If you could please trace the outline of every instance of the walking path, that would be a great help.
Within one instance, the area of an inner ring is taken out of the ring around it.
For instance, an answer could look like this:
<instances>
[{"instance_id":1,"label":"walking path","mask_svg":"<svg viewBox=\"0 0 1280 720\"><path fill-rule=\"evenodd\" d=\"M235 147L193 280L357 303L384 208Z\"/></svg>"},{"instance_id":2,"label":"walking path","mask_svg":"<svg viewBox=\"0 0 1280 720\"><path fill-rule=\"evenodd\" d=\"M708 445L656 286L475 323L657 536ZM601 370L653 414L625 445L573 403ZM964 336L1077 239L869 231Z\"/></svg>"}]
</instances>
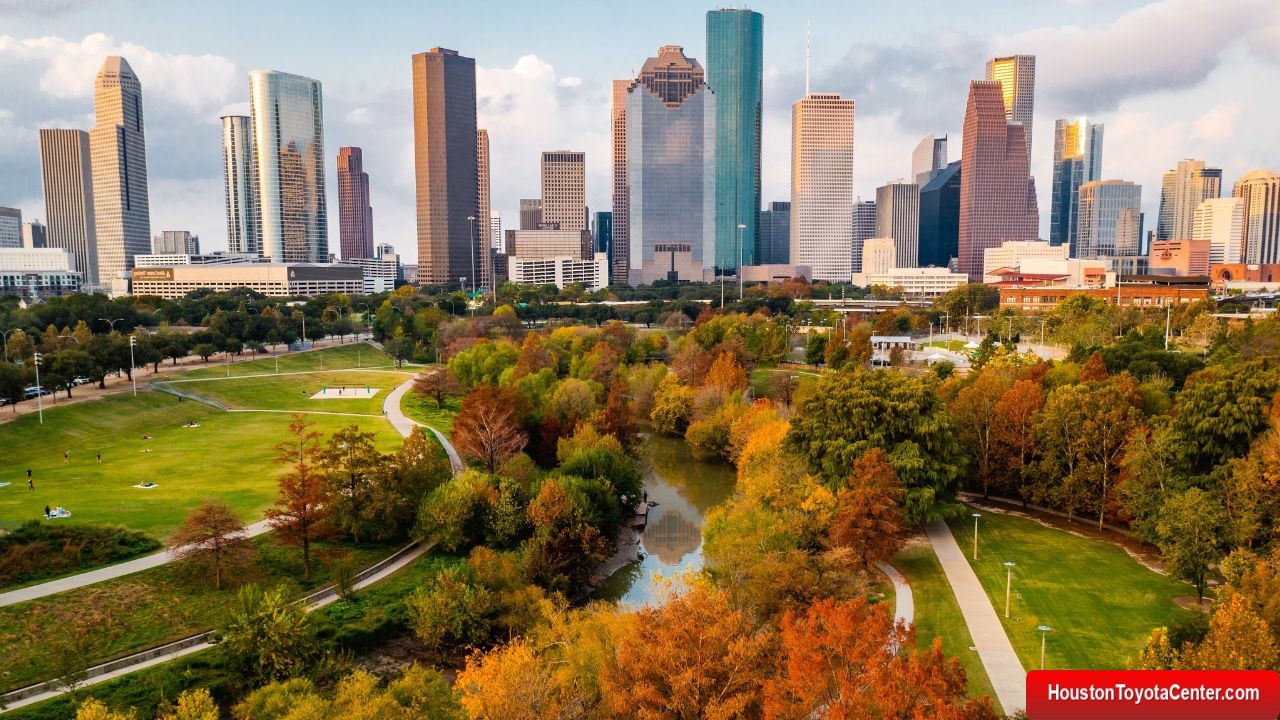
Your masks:
<instances>
[{"instance_id":1,"label":"walking path","mask_svg":"<svg viewBox=\"0 0 1280 720\"><path fill-rule=\"evenodd\" d=\"M927 535L955 596L986 672L1004 711L1009 714L1026 707L1026 673L1014 650L990 600L947 525L944 521L935 521L927 526Z\"/></svg>"},{"instance_id":2,"label":"walking path","mask_svg":"<svg viewBox=\"0 0 1280 720\"><path fill-rule=\"evenodd\" d=\"M413 385L413 379L409 379L395 388L385 399L383 408L384 414L398 432L407 437L411 433L414 426L418 426L426 428L434 434L443 446L450 460L454 475L460 475L465 469L465 465L454 447L445 435L438 430L428 425L416 421L404 415L401 409L401 400Z\"/></svg>"},{"instance_id":3,"label":"walking path","mask_svg":"<svg viewBox=\"0 0 1280 720\"><path fill-rule=\"evenodd\" d=\"M903 575L893 567L885 563L877 563L877 567L888 576L894 587L895 593L895 620L909 625L914 622L914 602L911 588Z\"/></svg>"},{"instance_id":4,"label":"walking path","mask_svg":"<svg viewBox=\"0 0 1280 720\"><path fill-rule=\"evenodd\" d=\"M267 373L176 379L168 379L161 382L172 384L185 383L198 383L215 381L238 380L260 378L314 374L327 374L349 372L357 373L370 372L406 374L410 372L402 369L398 369L391 365L380 365L367 367L351 368L338 368L326 370L315 370L291 371L280 373Z\"/></svg>"}]
</instances>

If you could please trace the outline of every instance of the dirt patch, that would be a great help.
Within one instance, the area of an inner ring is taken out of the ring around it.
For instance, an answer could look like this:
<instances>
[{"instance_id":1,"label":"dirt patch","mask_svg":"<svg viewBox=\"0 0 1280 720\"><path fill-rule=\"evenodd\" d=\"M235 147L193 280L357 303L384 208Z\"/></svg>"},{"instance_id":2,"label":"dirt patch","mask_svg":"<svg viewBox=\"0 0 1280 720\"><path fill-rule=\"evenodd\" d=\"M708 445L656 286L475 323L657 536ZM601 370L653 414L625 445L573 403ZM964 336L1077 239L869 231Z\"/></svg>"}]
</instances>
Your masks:
<instances>
[{"instance_id":1,"label":"dirt patch","mask_svg":"<svg viewBox=\"0 0 1280 720\"><path fill-rule=\"evenodd\" d=\"M398 677L409 667L415 663L427 666L432 666L429 655L419 639L412 632L389 639L372 650L355 658L355 665L383 678ZM451 685L456 671L442 670Z\"/></svg>"},{"instance_id":2,"label":"dirt patch","mask_svg":"<svg viewBox=\"0 0 1280 720\"><path fill-rule=\"evenodd\" d=\"M1171 599L1175 604L1182 608L1189 610L1194 610L1198 609L1205 614L1209 613L1212 607L1212 599L1208 598L1198 598L1194 596L1178 596Z\"/></svg>"}]
</instances>

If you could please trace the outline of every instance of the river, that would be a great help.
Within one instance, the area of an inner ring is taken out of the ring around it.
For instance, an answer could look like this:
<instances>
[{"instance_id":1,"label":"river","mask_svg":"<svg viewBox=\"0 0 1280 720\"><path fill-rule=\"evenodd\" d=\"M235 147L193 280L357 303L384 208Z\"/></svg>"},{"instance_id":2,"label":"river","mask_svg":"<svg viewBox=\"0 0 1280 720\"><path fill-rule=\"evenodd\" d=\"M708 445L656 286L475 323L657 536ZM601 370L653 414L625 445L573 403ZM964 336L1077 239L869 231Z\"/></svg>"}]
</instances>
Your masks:
<instances>
[{"instance_id":1,"label":"river","mask_svg":"<svg viewBox=\"0 0 1280 720\"><path fill-rule=\"evenodd\" d=\"M625 607L638 607L661 599L669 584L667 579L688 571L695 571L703 567L702 532L705 514L728 499L735 484L735 472L732 466L722 461L703 462L694 459L682 439L660 436L650 436L645 439L644 486L650 500L659 503L650 509L647 525L642 537L643 558L621 569L601 585L595 594L596 598L615 601Z\"/></svg>"}]
</instances>

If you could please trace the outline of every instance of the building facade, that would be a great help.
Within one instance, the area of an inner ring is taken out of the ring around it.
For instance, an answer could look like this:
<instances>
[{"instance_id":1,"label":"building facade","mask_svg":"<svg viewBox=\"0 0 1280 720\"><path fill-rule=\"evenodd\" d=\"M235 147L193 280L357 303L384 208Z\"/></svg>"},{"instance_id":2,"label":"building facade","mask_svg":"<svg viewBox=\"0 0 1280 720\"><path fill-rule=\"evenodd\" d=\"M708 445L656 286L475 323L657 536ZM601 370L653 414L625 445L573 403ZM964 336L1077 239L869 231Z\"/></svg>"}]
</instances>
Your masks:
<instances>
[{"instance_id":1,"label":"building facade","mask_svg":"<svg viewBox=\"0 0 1280 720\"><path fill-rule=\"evenodd\" d=\"M877 188L876 199L877 219L875 236L893 238L895 244L897 268L913 268L919 266L919 239L920 205L919 186L904 179L899 179Z\"/></svg>"},{"instance_id":2,"label":"building facade","mask_svg":"<svg viewBox=\"0 0 1280 720\"><path fill-rule=\"evenodd\" d=\"M495 210L491 210L489 216L488 230L489 248L491 252L501 253L504 245L503 238L502 218L500 213Z\"/></svg>"},{"instance_id":3,"label":"building facade","mask_svg":"<svg viewBox=\"0 0 1280 720\"><path fill-rule=\"evenodd\" d=\"M1280 263L1280 175L1268 170L1261 170L1247 173L1233 187L1233 196L1241 199L1243 203L1243 225L1242 232L1244 261L1250 264L1271 264Z\"/></svg>"},{"instance_id":4,"label":"building facade","mask_svg":"<svg viewBox=\"0 0 1280 720\"><path fill-rule=\"evenodd\" d=\"M608 283L608 257L603 253L595 253L589 260L571 256L564 256L537 258L527 258L512 256L508 258L508 278L512 283L535 285L553 285L561 289L570 284L582 284L587 290L594 291L606 287Z\"/></svg>"},{"instance_id":5,"label":"building facade","mask_svg":"<svg viewBox=\"0 0 1280 720\"><path fill-rule=\"evenodd\" d=\"M265 263L237 263L233 264L198 264L163 267L138 268L132 274L132 291L133 295L153 295L169 299L179 299L196 290L206 289L223 293L243 287L273 297L312 297L331 293L360 294L363 290L363 270L355 265L337 264Z\"/></svg>"},{"instance_id":6,"label":"building facade","mask_svg":"<svg viewBox=\"0 0 1280 720\"><path fill-rule=\"evenodd\" d=\"M983 251L1007 241L1033 241L1038 239L1038 214L1028 168L1028 146L1025 139L1025 125L1006 121L1006 99L1000 82L972 81L964 121L960 187L960 209L958 233L958 269L976 280L982 275Z\"/></svg>"},{"instance_id":7,"label":"building facade","mask_svg":"<svg viewBox=\"0 0 1280 720\"><path fill-rule=\"evenodd\" d=\"M997 247L989 248L984 251L984 261L983 266L984 282L995 282L999 279L993 275L994 271L1004 268L1023 269L1024 263L1040 260L1055 261L1064 261L1068 259L1068 248L1064 245L1055 245L1045 242L1035 241L1033 242L1006 242Z\"/></svg>"},{"instance_id":8,"label":"building facade","mask_svg":"<svg viewBox=\"0 0 1280 720\"><path fill-rule=\"evenodd\" d=\"M585 195L585 153L570 151L542 152L541 165L541 222L551 224L561 230L587 230Z\"/></svg>"},{"instance_id":9,"label":"building facade","mask_svg":"<svg viewBox=\"0 0 1280 720\"><path fill-rule=\"evenodd\" d=\"M767 210L762 210L758 221L759 243L756 254L758 265L781 265L790 264L790 225L791 203L774 201L770 204Z\"/></svg>"},{"instance_id":10,"label":"building facade","mask_svg":"<svg viewBox=\"0 0 1280 720\"><path fill-rule=\"evenodd\" d=\"M43 190L47 227L47 242L49 247L63 249L69 253L72 269L81 273L85 285L97 287L99 277L92 176L90 165L89 135L85 131L70 129L40 129L39 134Z\"/></svg>"},{"instance_id":11,"label":"building facade","mask_svg":"<svg viewBox=\"0 0 1280 720\"><path fill-rule=\"evenodd\" d=\"M911 177L917 185L923 186L928 183L935 171L941 170L948 165L947 136L937 137L931 133L923 138L912 152Z\"/></svg>"},{"instance_id":12,"label":"building facade","mask_svg":"<svg viewBox=\"0 0 1280 720\"><path fill-rule=\"evenodd\" d=\"M1050 243L1054 245L1067 245L1074 253L1077 243L1079 187L1085 183L1102 180L1101 170L1103 126L1089 122L1087 118L1070 118L1056 120L1053 171L1051 195Z\"/></svg>"},{"instance_id":13,"label":"building facade","mask_svg":"<svg viewBox=\"0 0 1280 720\"><path fill-rule=\"evenodd\" d=\"M864 273L864 284L868 287L876 285L900 289L904 297L910 299L929 299L938 297L968 283L968 275L963 273L953 273L946 267L920 268L892 268L886 271L877 273L872 272Z\"/></svg>"},{"instance_id":14,"label":"building facade","mask_svg":"<svg viewBox=\"0 0 1280 720\"><path fill-rule=\"evenodd\" d=\"M412 56L412 77L419 283L444 284L460 282L460 277L475 276L477 238L468 217L477 217L478 179L475 68L474 59L465 57L452 50L435 48Z\"/></svg>"},{"instance_id":15,"label":"building facade","mask_svg":"<svg viewBox=\"0 0 1280 720\"><path fill-rule=\"evenodd\" d=\"M33 220L24 224L22 230L22 247L29 249L39 249L48 247L47 238L47 226L37 220Z\"/></svg>"},{"instance_id":16,"label":"building facade","mask_svg":"<svg viewBox=\"0 0 1280 720\"><path fill-rule=\"evenodd\" d=\"M541 198L519 199L519 230L536 230L543 226L542 211L542 202Z\"/></svg>"},{"instance_id":17,"label":"building facade","mask_svg":"<svg viewBox=\"0 0 1280 720\"><path fill-rule=\"evenodd\" d=\"M961 163L957 160L940 170L930 173L929 181L920 188L920 208L918 242L919 248L918 255L919 265L923 267L949 267L952 260L958 256L958 243L961 178Z\"/></svg>"},{"instance_id":18,"label":"building facade","mask_svg":"<svg viewBox=\"0 0 1280 720\"><path fill-rule=\"evenodd\" d=\"M1149 251L1148 270L1152 273L1166 273L1182 276L1208 276L1210 264L1210 242L1206 240L1189 240L1160 240L1154 241Z\"/></svg>"},{"instance_id":19,"label":"building facade","mask_svg":"<svg viewBox=\"0 0 1280 720\"><path fill-rule=\"evenodd\" d=\"M151 240L144 130L140 82L125 59L118 56L109 56L95 79L95 102L96 124L89 134L99 281L104 284L132 268L134 256L149 252Z\"/></svg>"},{"instance_id":20,"label":"building facade","mask_svg":"<svg viewBox=\"0 0 1280 720\"><path fill-rule=\"evenodd\" d=\"M570 256L582 259L588 259L592 257L590 232L583 230L557 230L546 229L542 230L507 230L504 254L528 258Z\"/></svg>"},{"instance_id":21,"label":"building facade","mask_svg":"<svg viewBox=\"0 0 1280 720\"><path fill-rule=\"evenodd\" d=\"M1076 248L1071 252L1071 257L1090 258L1105 256L1132 256L1141 254L1141 186L1131 182L1120 180L1107 180L1085 183L1079 188L1078 216L1078 239Z\"/></svg>"},{"instance_id":22,"label":"building facade","mask_svg":"<svg viewBox=\"0 0 1280 720\"><path fill-rule=\"evenodd\" d=\"M490 144L487 129L477 129L477 212L472 230L477 234L472 240L475 246L475 251L479 266L477 273L480 278L480 287L492 293L496 287L493 283L493 252L490 241L491 185Z\"/></svg>"},{"instance_id":23,"label":"building facade","mask_svg":"<svg viewBox=\"0 0 1280 720\"><path fill-rule=\"evenodd\" d=\"M257 209L259 191L255 164L252 119L248 116L227 115L222 117L222 141L227 232L229 252L261 254L261 235Z\"/></svg>"},{"instance_id":24,"label":"building facade","mask_svg":"<svg viewBox=\"0 0 1280 720\"><path fill-rule=\"evenodd\" d=\"M810 93L793 105L792 120L792 146L790 262L810 267L813 279L850 283L854 271L853 254L854 205L853 186L855 118L855 101L836 94Z\"/></svg>"},{"instance_id":25,"label":"building facade","mask_svg":"<svg viewBox=\"0 0 1280 720\"><path fill-rule=\"evenodd\" d=\"M276 263L315 263L329 260L321 82L309 78L272 70L254 70L249 73L251 125L253 130L254 170L258 186L257 216L261 240L261 254Z\"/></svg>"},{"instance_id":26,"label":"building facade","mask_svg":"<svg viewBox=\"0 0 1280 720\"><path fill-rule=\"evenodd\" d=\"M65 295L81 291L82 275L71 268L71 257L65 250L54 248L33 249L23 248L0 248L0 296L15 296L28 301L38 300L47 297Z\"/></svg>"},{"instance_id":27,"label":"building facade","mask_svg":"<svg viewBox=\"0 0 1280 720\"><path fill-rule=\"evenodd\" d=\"M707 263L723 269L736 269L739 263L750 266L757 263L755 251L760 234L757 222L761 204L761 152L763 73L763 16L748 9L725 8L708 11L706 15L707 81L715 95L715 259Z\"/></svg>"},{"instance_id":28,"label":"building facade","mask_svg":"<svg viewBox=\"0 0 1280 720\"><path fill-rule=\"evenodd\" d=\"M613 220L611 211L599 211L593 214L592 239L593 253L604 253L611 257L613 242Z\"/></svg>"},{"instance_id":29,"label":"building facade","mask_svg":"<svg viewBox=\"0 0 1280 720\"><path fill-rule=\"evenodd\" d=\"M15 208L0 207L0 248L21 248L23 244L23 225L21 211Z\"/></svg>"},{"instance_id":30,"label":"building facade","mask_svg":"<svg viewBox=\"0 0 1280 720\"><path fill-rule=\"evenodd\" d=\"M1176 167L1164 173L1162 180L1162 190L1155 240L1188 239L1192 234L1195 210L1204 200L1221 197L1222 172L1220 168L1206 167L1204 161L1188 159L1178 162Z\"/></svg>"},{"instance_id":31,"label":"building facade","mask_svg":"<svg viewBox=\"0 0 1280 720\"><path fill-rule=\"evenodd\" d=\"M1034 93L1036 62L1036 56L1019 54L1010 56L993 58L987 61L985 80L999 82L1007 122L1020 124L1023 129L1027 157L1031 157L1033 131Z\"/></svg>"},{"instance_id":32,"label":"building facade","mask_svg":"<svg viewBox=\"0 0 1280 720\"><path fill-rule=\"evenodd\" d=\"M151 248L151 254L169 254L200 255L199 237L186 230L166 230L153 238Z\"/></svg>"},{"instance_id":33,"label":"building facade","mask_svg":"<svg viewBox=\"0 0 1280 720\"><path fill-rule=\"evenodd\" d=\"M877 212L875 200L864 201L859 197L854 202L852 220L851 264L853 273L863 272L863 246L866 240L874 238L876 234Z\"/></svg>"},{"instance_id":34,"label":"building facade","mask_svg":"<svg viewBox=\"0 0 1280 720\"><path fill-rule=\"evenodd\" d=\"M339 209L340 250L342 259L367 258L373 257L374 251L373 223L370 199L369 176L363 169L362 148L349 146L340 148L336 160Z\"/></svg>"},{"instance_id":35,"label":"building facade","mask_svg":"<svg viewBox=\"0 0 1280 720\"><path fill-rule=\"evenodd\" d=\"M1244 200L1238 197L1214 198L1203 201L1196 209L1193 220L1192 240L1209 242L1209 263L1216 265L1241 263L1243 256L1243 220Z\"/></svg>"},{"instance_id":36,"label":"building facade","mask_svg":"<svg viewBox=\"0 0 1280 720\"><path fill-rule=\"evenodd\" d=\"M864 279L868 276L877 276L889 273L895 266L897 254L896 247L893 239L886 237L873 237L865 240L862 244L862 268L860 272Z\"/></svg>"},{"instance_id":37,"label":"building facade","mask_svg":"<svg viewBox=\"0 0 1280 720\"><path fill-rule=\"evenodd\" d=\"M628 208L630 200L628 176L626 130L626 110L628 93L632 80L614 80L611 84L611 150L613 250L610 256L610 274L612 284L628 285L630 264L629 217Z\"/></svg>"}]
</instances>

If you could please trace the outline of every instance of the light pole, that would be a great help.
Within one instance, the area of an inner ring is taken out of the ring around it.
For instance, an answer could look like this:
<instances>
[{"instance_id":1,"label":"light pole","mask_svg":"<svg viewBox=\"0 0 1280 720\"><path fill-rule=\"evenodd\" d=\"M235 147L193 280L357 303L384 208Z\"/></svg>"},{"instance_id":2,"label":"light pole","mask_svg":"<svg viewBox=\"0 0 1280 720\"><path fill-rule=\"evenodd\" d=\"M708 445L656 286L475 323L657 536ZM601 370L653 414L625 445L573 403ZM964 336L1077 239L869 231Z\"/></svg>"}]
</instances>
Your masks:
<instances>
[{"instance_id":1,"label":"light pole","mask_svg":"<svg viewBox=\"0 0 1280 720\"><path fill-rule=\"evenodd\" d=\"M974 528L973 551L973 558L975 562L978 558L978 532L979 528L978 526L981 515L980 513L972 513L972 517L974 518Z\"/></svg>"},{"instance_id":2,"label":"light pole","mask_svg":"<svg viewBox=\"0 0 1280 720\"><path fill-rule=\"evenodd\" d=\"M39 424L43 425L43 406L42 408L43 389L40 383L39 374L39 370L41 363L41 353L35 351L34 356L34 360L36 380L36 385L38 404Z\"/></svg>"},{"instance_id":3,"label":"light pole","mask_svg":"<svg viewBox=\"0 0 1280 720\"><path fill-rule=\"evenodd\" d=\"M1012 342L1012 330L1011 328L1013 316L1011 315L1007 317L1007 342Z\"/></svg>"},{"instance_id":4,"label":"light pole","mask_svg":"<svg viewBox=\"0 0 1280 720\"><path fill-rule=\"evenodd\" d=\"M1045 625L1040 625L1036 628L1042 632L1042 641L1040 669L1045 670L1045 656L1047 633L1053 629L1049 626Z\"/></svg>"},{"instance_id":5,"label":"light pole","mask_svg":"<svg viewBox=\"0 0 1280 720\"><path fill-rule=\"evenodd\" d=\"M1164 343L1164 349L1167 353L1169 346L1169 340L1171 324L1171 313L1172 303L1170 302L1166 304L1167 315L1166 313L1166 325Z\"/></svg>"},{"instance_id":6,"label":"light pole","mask_svg":"<svg viewBox=\"0 0 1280 720\"><path fill-rule=\"evenodd\" d=\"M305 313L303 313L301 321L302 323L302 345L301 349L305 350L307 346L306 327L306 322Z\"/></svg>"},{"instance_id":7,"label":"light pole","mask_svg":"<svg viewBox=\"0 0 1280 720\"><path fill-rule=\"evenodd\" d=\"M469 243L471 247L469 254L471 262L472 282L472 295L475 295L475 265L476 243L474 225L475 227L475 216L469 215L467 217L470 227Z\"/></svg>"},{"instance_id":8,"label":"light pole","mask_svg":"<svg viewBox=\"0 0 1280 720\"><path fill-rule=\"evenodd\" d=\"M130 362L131 366L130 373L132 384L133 397L137 397L137 390L134 355L134 349L136 345L136 336L131 335L129 339L130 355Z\"/></svg>"},{"instance_id":9,"label":"light pole","mask_svg":"<svg viewBox=\"0 0 1280 720\"><path fill-rule=\"evenodd\" d=\"M357 304L357 307L361 307L365 309L364 317L366 328L366 332L372 339L371 328L371 307L366 303Z\"/></svg>"},{"instance_id":10,"label":"light pole","mask_svg":"<svg viewBox=\"0 0 1280 720\"><path fill-rule=\"evenodd\" d=\"M109 323L110 332L114 332L114 323L123 321L123 318L112 319L104 318L98 318L98 319Z\"/></svg>"},{"instance_id":11,"label":"light pole","mask_svg":"<svg viewBox=\"0 0 1280 720\"><path fill-rule=\"evenodd\" d=\"M12 328L5 331L0 331L0 334L3 338L3 350L4 358L5 362L8 362L7 345L7 335L13 332L19 328Z\"/></svg>"},{"instance_id":12,"label":"light pole","mask_svg":"<svg viewBox=\"0 0 1280 720\"><path fill-rule=\"evenodd\" d=\"M1004 614L1005 618L1009 618L1010 614L1011 584L1011 572L1016 563L1009 561L1004 563L1007 570L1006 595L1005 613Z\"/></svg>"},{"instance_id":13,"label":"light pole","mask_svg":"<svg viewBox=\"0 0 1280 720\"><path fill-rule=\"evenodd\" d=\"M743 276L742 272L743 238L743 232L747 226L744 224L737 224L738 234L737 261L736 273L738 277L739 301L743 301Z\"/></svg>"}]
</instances>

